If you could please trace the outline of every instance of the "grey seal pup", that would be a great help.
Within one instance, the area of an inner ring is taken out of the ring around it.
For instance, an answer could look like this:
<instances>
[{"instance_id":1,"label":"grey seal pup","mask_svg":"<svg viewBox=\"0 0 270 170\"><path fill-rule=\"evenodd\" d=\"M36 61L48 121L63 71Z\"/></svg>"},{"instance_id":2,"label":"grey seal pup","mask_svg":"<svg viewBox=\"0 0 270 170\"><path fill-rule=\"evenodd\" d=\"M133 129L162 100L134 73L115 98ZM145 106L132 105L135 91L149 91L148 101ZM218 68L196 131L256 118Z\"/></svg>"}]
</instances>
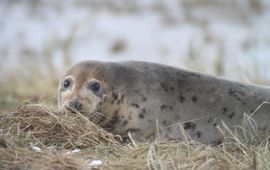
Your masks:
<instances>
[{"instance_id":1,"label":"grey seal pup","mask_svg":"<svg viewBox=\"0 0 270 170\"><path fill-rule=\"evenodd\" d=\"M244 84L177 68L165 65L146 62L133 61L121 62L84 61L70 67L61 80L59 84L58 97L58 104L60 109L74 109L79 111L91 120L108 131L126 138L129 132L134 139L141 141L158 138L165 139L178 139L183 140L187 134L190 138L206 144L219 144L222 140L222 135L219 131L218 127L224 122L229 127L241 125L244 113L249 114L253 114L252 117L257 123L257 128L264 133L268 132L270 121L270 105L264 105L254 113L255 109L264 102L270 102L270 89L266 87Z\"/></svg>"}]
</instances>

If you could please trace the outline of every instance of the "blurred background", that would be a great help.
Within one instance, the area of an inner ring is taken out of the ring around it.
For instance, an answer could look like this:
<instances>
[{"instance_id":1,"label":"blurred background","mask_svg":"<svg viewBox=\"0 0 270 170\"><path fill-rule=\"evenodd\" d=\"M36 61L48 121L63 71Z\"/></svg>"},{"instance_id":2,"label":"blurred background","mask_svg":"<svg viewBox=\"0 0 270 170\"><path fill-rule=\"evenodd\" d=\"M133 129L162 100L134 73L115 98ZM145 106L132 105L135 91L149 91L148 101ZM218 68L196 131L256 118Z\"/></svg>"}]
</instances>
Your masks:
<instances>
[{"instance_id":1,"label":"blurred background","mask_svg":"<svg viewBox=\"0 0 270 170\"><path fill-rule=\"evenodd\" d=\"M163 63L201 72L224 77L228 79L241 81L247 83L255 83L263 85L270 85L270 1L266 0L135 0L65 0L65 2L58 0L0 0L0 111L12 110L22 103L33 102L48 104L56 104L56 92L59 78L70 64L87 59L111 61L128 60L139 60Z\"/></svg>"}]
</instances>

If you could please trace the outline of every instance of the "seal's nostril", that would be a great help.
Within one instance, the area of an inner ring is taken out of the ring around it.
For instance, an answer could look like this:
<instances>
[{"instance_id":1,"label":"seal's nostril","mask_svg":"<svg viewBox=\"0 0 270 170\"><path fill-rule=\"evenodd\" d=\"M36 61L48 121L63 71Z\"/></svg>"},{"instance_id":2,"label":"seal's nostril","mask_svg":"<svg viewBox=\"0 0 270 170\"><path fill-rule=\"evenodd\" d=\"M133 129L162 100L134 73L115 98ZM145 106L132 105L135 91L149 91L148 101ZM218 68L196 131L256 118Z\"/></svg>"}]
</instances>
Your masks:
<instances>
[{"instance_id":1,"label":"seal's nostril","mask_svg":"<svg viewBox=\"0 0 270 170\"><path fill-rule=\"evenodd\" d=\"M70 102L69 105L71 107L75 109L80 110L82 106L82 105L78 100L74 100Z\"/></svg>"}]
</instances>

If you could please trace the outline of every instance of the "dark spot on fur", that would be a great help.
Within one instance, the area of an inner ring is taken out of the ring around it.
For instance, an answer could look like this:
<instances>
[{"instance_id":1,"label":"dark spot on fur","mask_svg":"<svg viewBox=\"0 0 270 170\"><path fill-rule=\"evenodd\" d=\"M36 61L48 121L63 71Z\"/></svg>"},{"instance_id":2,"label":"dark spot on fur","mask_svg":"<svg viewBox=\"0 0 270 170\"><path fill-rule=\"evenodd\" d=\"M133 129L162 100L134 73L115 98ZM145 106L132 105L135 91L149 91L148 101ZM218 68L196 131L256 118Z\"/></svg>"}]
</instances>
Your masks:
<instances>
[{"instance_id":1,"label":"dark spot on fur","mask_svg":"<svg viewBox=\"0 0 270 170\"><path fill-rule=\"evenodd\" d=\"M163 120L162 123L162 124L166 126L167 124L167 120Z\"/></svg>"},{"instance_id":2,"label":"dark spot on fur","mask_svg":"<svg viewBox=\"0 0 270 170\"><path fill-rule=\"evenodd\" d=\"M161 110L170 109L168 110L173 110L173 107L170 105L166 105L164 104L160 106Z\"/></svg>"},{"instance_id":3,"label":"dark spot on fur","mask_svg":"<svg viewBox=\"0 0 270 170\"><path fill-rule=\"evenodd\" d=\"M144 119L145 115L144 117L144 114L140 113L139 116L140 119Z\"/></svg>"},{"instance_id":4,"label":"dark spot on fur","mask_svg":"<svg viewBox=\"0 0 270 170\"><path fill-rule=\"evenodd\" d=\"M113 125L119 123L119 116L118 115L114 115L110 121L109 123Z\"/></svg>"},{"instance_id":5,"label":"dark spot on fur","mask_svg":"<svg viewBox=\"0 0 270 170\"><path fill-rule=\"evenodd\" d=\"M227 117L230 119L232 119L234 117L235 113L233 112Z\"/></svg>"},{"instance_id":6,"label":"dark spot on fur","mask_svg":"<svg viewBox=\"0 0 270 170\"><path fill-rule=\"evenodd\" d=\"M111 131L115 129L115 125L119 123L120 122L118 112L118 110L115 111L113 116L109 122L105 124L104 128L109 131Z\"/></svg>"},{"instance_id":7,"label":"dark spot on fur","mask_svg":"<svg viewBox=\"0 0 270 170\"><path fill-rule=\"evenodd\" d=\"M118 112L120 111L116 110L114 111L114 115L118 115Z\"/></svg>"},{"instance_id":8,"label":"dark spot on fur","mask_svg":"<svg viewBox=\"0 0 270 170\"><path fill-rule=\"evenodd\" d=\"M196 128L196 124L191 122L187 122L183 124L184 129L190 129L194 130Z\"/></svg>"},{"instance_id":9,"label":"dark spot on fur","mask_svg":"<svg viewBox=\"0 0 270 170\"><path fill-rule=\"evenodd\" d=\"M146 110L144 109L143 108L139 114L139 118L143 119L145 116Z\"/></svg>"},{"instance_id":10,"label":"dark spot on fur","mask_svg":"<svg viewBox=\"0 0 270 170\"><path fill-rule=\"evenodd\" d=\"M123 103L124 101L124 94L122 94L121 97L118 102L121 103L119 102Z\"/></svg>"},{"instance_id":11,"label":"dark spot on fur","mask_svg":"<svg viewBox=\"0 0 270 170\"><path fill-rule=\"evenodd\" d=\"M203 134L199 131L196 133L198 138L200 138L202 135Z\"/></svg>"},{"instance_id":12,"label":"dark spot on fur","mask_svg":"<svg viewBox=\"0 0 270 170\"><path fill-rule=\"evenodd\" d=\"M128 120L126 120L123 122L123 126L126 126L128 124Z\"/></svg>"},{"instance_id":13,"label":"dark spot on fur","mask_svg":"<svg viewBox=\"0 0 270 170\"><path fill-rule=\"evenodd\" d=\"M168 92L169 90L168 84L165 82L159 84L161 85L161 86L165 92Z\"/></svg>"},{"instance_id":14,"label":"dark spot on fur","mask_svg":"<svg viewBox=\"0 0 270 170\"><path fill-rule=\"evenodd\" d=\"M135 103L131 103L132 106L136 108L139 108L139 105Z\"/></svg>"},{"instance_id":15,"label":"dark spot on fur","mask_svg":"<svg viewBox=\"0 0 270 170\"><path fill-rule=\"evenodd\" d=\"M171 86L170 89L171 93L172 92L174 91L174 87Z\"/></svg>"},{"instance_id":16,"label":"dark spot on fur","mask_svg":"<svg viewBox=\"0 0 270 170\"><path fill-rule=\"evenodd\" d=\"M145 111L147 110L143 109L140 111L144 114L147 112Z\"/></svg>"},{"instance_id":17,"label":"dark spot on fur","mask_svg":"<svg viewBox=\"0 0 270 170\"><path fill-rule=\"evenodd\" d=\"M164 104L160 106L161 110L163 110L167 108L167 105L164 105Z\"/></svg>"},{"instance_id":18,"label":"dark spot on fur","mask_svg":"<svg viewBox=\"0 0 270 170\"><path fill-rule=\"evenodd\" d=\"M234 95L235 91L233 89L229 89L228 94L232 96Z\"/></svg>"},{"instance_id":19,"label":"dark spot on fur","mask_svg":"<svg viewBox=\"0 0 270 170\"><path fill-rule=\"evenodd\" d=\"M148 100L147 99L144 95L142 98L142 102L143 100L144 102Z\"/></svg>"},{"instance_id":20,"label":"dark spot on fur","mask_svg":"<svg viewBox=\"0 0 270 170\"><path fill-rule=\"evenodd\" d=\"M192 96L192 100L195 104L197 101L197 97L196 96Z\"/></svg>"},{"instance_id":21,"label":"dark spot on fur","mask_svg":"<svg viewBox=\"0 0 270 170\"><path fill-rule=\"evenodd\" d=\"M222 110L223 114L227 112L228 110L228 109L224 107Z\"/></svg>"},{"instance_id":22,"label":"dark spot on fur","mask_svg":"<svg viewBox=\"0 0 270 170\"><path fill-rule=\"evenodd\" d=\"M181 79L178 79L177 81L177 85L180 90L184 84L185 86L185 81Z\"/></svg>"},{"instance_id":23,"label":"dark spot on fur","mask_svg":"<svg viewBox=\"0 0 270 170\"><path fill-rule=\"evenodd\" d=\"M178 98L178 101L182 103L185 101L185 97L180 95Z\"/></svg>"},{"instance_id":24,"label":"dark spot on fur","mask_svg":"<svg viewBox=\"0 0 270 170\"><path fill-rule=\"evenodd\" d=\"M234 97L236 100L241 101L242 99L242 97L240 97L244 95L244 93L243 92L234 90L235 89L229 89L228 93L229 95Z\"/></svg>"},{"instance_id":25,"label":"dark spot on fur","mask_svg":"<svg viewBox=\"0 0 270 170\"><path fill-rule=\"evenodd\" d=\"M119 104L124 102L124 96L123 93L119 99L118 98L117 105L119 105Z\"/></svg>"},{"instance_id":26,"label":"dark spot on fur","mask_svg":"<svg viewBox=\"0 0 270 170\"><path fill-rule=\"evenodd\" d=\"M215 127L218 125L215 123L212 125Z\"/></svg>"},{"instance_id":27,"label":"dark spot on fur","mask_svg":"<svg viewBox=\"0 0 270 170\"><path fill-rule=\"evenodd\" d=\"M117 100L118 98L118 94L117 94L114 92L112 92L112 96L114 100Z\"/></svg>"}]
</instances>

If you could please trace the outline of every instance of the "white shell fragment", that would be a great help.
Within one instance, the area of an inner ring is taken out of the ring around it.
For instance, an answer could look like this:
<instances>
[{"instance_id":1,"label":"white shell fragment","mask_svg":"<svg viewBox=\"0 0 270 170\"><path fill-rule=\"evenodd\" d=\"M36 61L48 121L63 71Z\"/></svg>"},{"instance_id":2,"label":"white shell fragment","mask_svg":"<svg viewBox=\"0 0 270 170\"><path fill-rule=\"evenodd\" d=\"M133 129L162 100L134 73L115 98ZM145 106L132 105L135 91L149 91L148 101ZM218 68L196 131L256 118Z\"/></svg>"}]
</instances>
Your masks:
<instances>
[{"instance_id":1,"label":"white shell fragment","mask_svg":"<svg viewBox=\"0 0 270 170\"><path fill-rule=\"evenodd\" d=\"M67 155L80 152L82 150L78 149L74 149L74 150L66 152L66 153L63 154L66 155Z\"/></svg>"},{"instance_id":2,"label":"white shell fragment","mask_svg":"<svg viewBox=\"0 0 270 170\"><path fill-rule=\"evenodd\" d=\"M89 167L93 167L102 165L102 161L100 160L92 160L88 165Z\"/></svg>"},{"instance_id":3,"label":"white shell fragment","mask_svg":"<svg viewBox=\"0 0 270 170\"><path fill-rule=\"evenodd\" d=\"M31 146L32 150L34 150L36 152L41 152L42 151L39 147L35 146Z\"/></svg>"}]
</instances>

